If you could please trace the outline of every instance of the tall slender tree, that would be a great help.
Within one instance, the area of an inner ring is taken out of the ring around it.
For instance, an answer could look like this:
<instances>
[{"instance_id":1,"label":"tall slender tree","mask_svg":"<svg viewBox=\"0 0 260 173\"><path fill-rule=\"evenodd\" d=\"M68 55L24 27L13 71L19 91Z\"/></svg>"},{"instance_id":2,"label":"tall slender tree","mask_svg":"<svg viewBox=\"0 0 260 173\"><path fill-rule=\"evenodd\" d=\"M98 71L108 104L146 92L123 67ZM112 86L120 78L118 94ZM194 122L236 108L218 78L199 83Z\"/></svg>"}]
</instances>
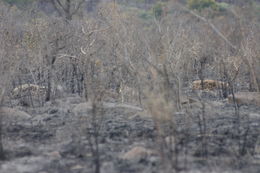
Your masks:
<instances>
[{"instance_id":1,"label":"tall slender tree","mask_svg":"<svg viewBox=\"0 0 260 173\"><path fill-rule=\"evenodd\" d=\"M87 0L51 0L50 2L52 3L55 9L59 14L61 16L65 18L67 22L68 21L71 21L74 15L78 13L79 11L79 10L85 2Z\"/></svg>"}]
</instances>

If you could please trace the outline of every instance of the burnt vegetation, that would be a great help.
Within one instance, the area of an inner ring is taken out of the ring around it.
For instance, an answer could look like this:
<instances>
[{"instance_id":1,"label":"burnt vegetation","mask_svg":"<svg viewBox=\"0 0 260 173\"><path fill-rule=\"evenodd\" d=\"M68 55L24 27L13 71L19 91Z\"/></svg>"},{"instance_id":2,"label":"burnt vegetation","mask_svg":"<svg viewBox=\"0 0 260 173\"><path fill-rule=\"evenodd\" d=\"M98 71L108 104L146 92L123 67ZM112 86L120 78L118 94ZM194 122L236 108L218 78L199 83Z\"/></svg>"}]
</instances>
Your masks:
<instances>
[{"instance_id":1,"label":"burnt vegetation","mask_svg":"<svg viewBox=\"0 0 260 173\"><path fill-rule=\"evenodd\" d=\"M148 172L170 173L175 172L239 172L258 173L260 169L260 34L260 2L256 0L135 0L128 1L102 0L3 0L0 3L0 167L0 173L71 172L97 173Z\"/></svg>"}]
</instances>

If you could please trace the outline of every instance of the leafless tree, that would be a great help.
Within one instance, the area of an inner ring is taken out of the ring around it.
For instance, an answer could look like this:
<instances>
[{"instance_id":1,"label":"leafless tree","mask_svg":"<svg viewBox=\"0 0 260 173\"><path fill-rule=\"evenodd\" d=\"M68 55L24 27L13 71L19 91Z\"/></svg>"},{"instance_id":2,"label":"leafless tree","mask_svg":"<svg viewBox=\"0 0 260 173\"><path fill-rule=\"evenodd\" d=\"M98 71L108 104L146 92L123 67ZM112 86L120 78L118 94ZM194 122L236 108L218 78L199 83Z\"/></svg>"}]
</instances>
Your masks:
<instances>
[{"instance_id":1,"label":"leafless tree","mask_svg":"<svg viewBox=\"0 0 260 173\"><path fill-rule=\"evenodd\" d=\"M51 0L51 2L56 10L59 14L61 16L68 21L71 21L74 15L78 13L83 4L86 0Z\"/></svg>"},{"instance_id":2,"label":"leafless tree","mask_svg":"<svg viewBox=\"0 0 260 173\"><path fill-rule=\"evenodd\" d=\"M0 81L0 159L4 159L5 158L3 145L3 132L2 130L3 126L2 122L3 118L3 113L5 113L1 110L3 105L7 102L9 98L8 97L12 87L11 86L12 81L17 71L20 64L20 61L17 55L19 55L22 53L21 50L18 45L20 41L21 41L19 36L20 32L20 31L15 28L14 18L17 13L17 11L7 10L9 9L2 4L1 3L0 11L2 12L1 15L2 19L0 22L0 39L2 40L2 44L0 46L0 74L1 72ZM13 16L8 16L13 12Z\"/></svg>"}]
</instances>

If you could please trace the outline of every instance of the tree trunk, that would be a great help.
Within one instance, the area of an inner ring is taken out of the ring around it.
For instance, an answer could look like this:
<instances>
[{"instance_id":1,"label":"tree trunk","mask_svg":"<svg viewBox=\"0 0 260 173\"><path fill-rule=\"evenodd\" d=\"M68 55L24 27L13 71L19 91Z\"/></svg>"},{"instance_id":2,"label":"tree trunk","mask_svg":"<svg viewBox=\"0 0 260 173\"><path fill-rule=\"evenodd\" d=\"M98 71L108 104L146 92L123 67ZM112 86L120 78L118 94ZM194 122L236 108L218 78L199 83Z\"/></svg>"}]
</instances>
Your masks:
<instances>
[{"instance_id":1,"label":"tree trunk","mask_svg":"<svg viewBox=\"0 0 260 173\"><path fill-rule=\"evenodd\" d=\"M46 102L51 100L51 93L52 89L51 86L52 76L52 72L51 67L49 70L48 68L47 77L47 89L46 96L45 100Z\"/></svg>"},{"instance_id":2,"label":"tree trunk","mask_svg":"<svg viewBox=\"0 0 260 173\"><path fill-rule=\"evenodd\" d=\"M2 136L3 135L2 132L2 119L3 115L2 112L4 111L1 110L2 108L0 104L0 160L4 160L5 159L5 155L3 147L3 143Z\"/></svg>"}]
</instances>

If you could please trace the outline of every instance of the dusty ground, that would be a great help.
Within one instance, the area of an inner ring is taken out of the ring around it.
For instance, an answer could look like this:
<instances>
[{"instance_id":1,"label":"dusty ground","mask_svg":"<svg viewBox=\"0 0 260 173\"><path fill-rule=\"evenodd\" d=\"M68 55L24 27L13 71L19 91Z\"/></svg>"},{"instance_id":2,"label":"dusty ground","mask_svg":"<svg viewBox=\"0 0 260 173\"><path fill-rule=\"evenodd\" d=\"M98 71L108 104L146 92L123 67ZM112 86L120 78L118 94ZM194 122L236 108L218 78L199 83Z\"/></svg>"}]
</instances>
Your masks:
<instances>
[{"instance_id":1,"label":"dusty ground","mask_svg":"<svg viewBox=\"0 0 260 173\"><path fill-rule=\"evenodd\" d=\"M93 157L89 143L88 127L91 110L91 104L85 103L79 96L71 96L63 99L58 99L54 102L46 103L44 107L32 108L18 106L14 106L9 112L9 116L4 116L3 135L4 148L6 152L7 160L0 162L1 166L0 173L84 173L93 172L94 166L93 161ZM248 153L239 159L237 152L237 146L238 140L236 126L237 121L234 112L234 108L232 104L228 104L226 100L220 100L207 96L206 103L206 110L208 139L208 154L207 158L200 156L199 129L198 116L201 110L199 106L193 106L188 114L181 112L176 114L176 125L179 133L182 133L186 146L186 154L180 151L179 160L179 172L235 172L260 173L260 145L259 141L260 113L260 108L253 105L245 105L240 107L241 124L240 131L247 140L241 139L241 141L247 141L241 144L247 148ZM152 118L140 108L130 104L104 103L104 107L103 118L101 124L99 142L101 165L101 173L122 173L145 172L149 173L166 172L170 169L167 161L161 159L160 154L158 149L155 124ZM12 112L17 110L24 111L16 113ZM184 122L191 122L188 126Z\"/></svg>"}]
</instances>

